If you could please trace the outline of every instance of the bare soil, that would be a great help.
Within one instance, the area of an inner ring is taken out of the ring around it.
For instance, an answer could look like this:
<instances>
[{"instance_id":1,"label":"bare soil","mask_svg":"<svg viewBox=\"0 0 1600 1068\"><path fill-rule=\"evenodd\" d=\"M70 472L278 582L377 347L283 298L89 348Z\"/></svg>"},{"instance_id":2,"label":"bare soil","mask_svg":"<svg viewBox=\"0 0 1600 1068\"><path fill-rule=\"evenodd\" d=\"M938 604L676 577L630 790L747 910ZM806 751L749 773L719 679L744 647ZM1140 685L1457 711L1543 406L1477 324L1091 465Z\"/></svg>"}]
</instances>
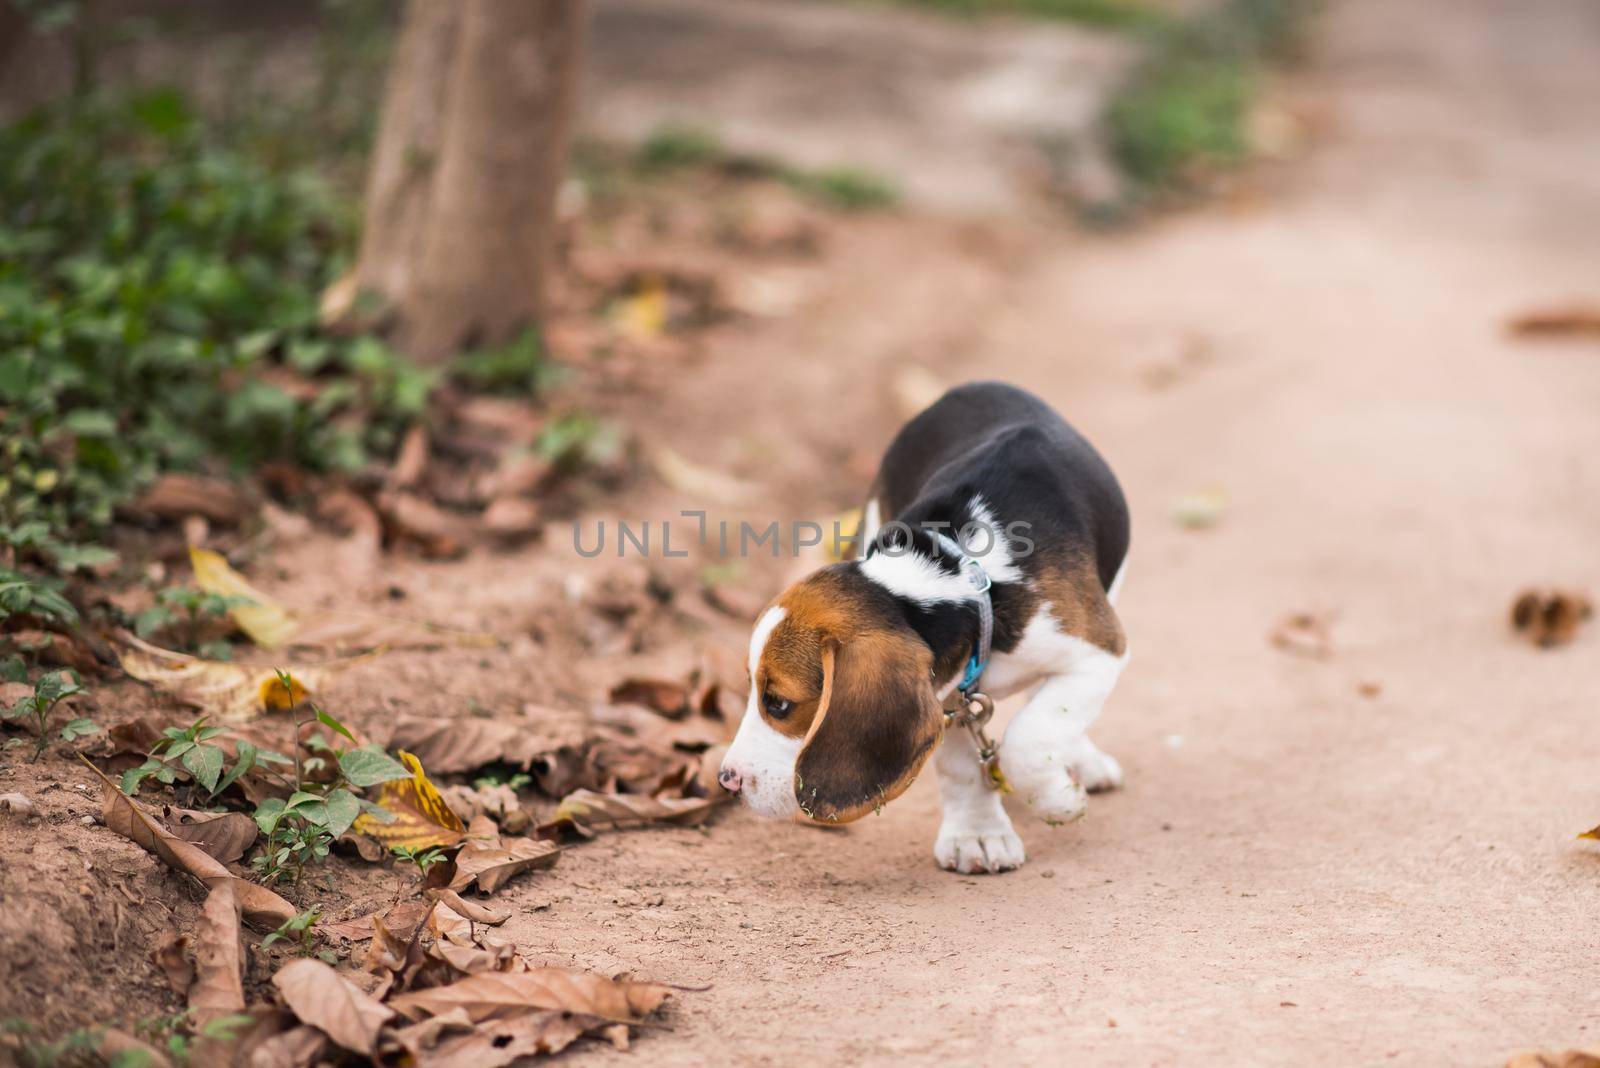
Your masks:
<instances>
[{"instance_id":1,"label":"bare soil","mask_svg":"<svg viewBox=\"0 0 1600 1068\"><path fill-rule=\"evenodd\" d=\"M1005 877L956 877L933 866L938 801L931 776L878 816L838 831L766 823L727 808L708 827L608 834L499 892L517 912L504 932L540 959L694 985L635 1046L650 1064L763 1063L1497 1064L1517 1049L1595 1044L1600 852L1573 836L1600 820L1595 774L1596 632L1552 652L1513 639L1506 614L1520 588L1543 583L1600 589L1600 353L1590 341L1513 341L1502 323L1527 306L1594 292L1600 232L1600 21L1584 0L1555 0L1529 9L1482 0L1344 0L1322 16L1310 65L1273 95L1313 144L1209 209L1114 236L910 216L833 219L815 261L746 264L741 273L783 294L784 313L719 328L703 353L609 399L637 435L763 487L738 515L817 519L853 505L902 413L896 387L914 367L947 382L999 376L1036 389L1094 439L1122 478L1134 512L1133 566L1120 604L1135 656L1095 735L1128 769L1127 788L1093 800L1088 820L1056 830L1018 816L1030 861ZM504 649L389 655L333 677L324 703L377 736L399 710L445 715L593 702L640 657L688 667L703 645L743 646L744 624L701 608L695 574L712 559L580 560L560 523L538 546L443 563L393 556L368 576L335 569L328 537L280 546L251 576L296 604L384 604L507 637ZM177 1009L147 954L169 909L190 923L199 897L137 848L79 819L95 810L87 773L57 759L0 769L0 792L20 789L38 802L41 822L0 832L0 962L8 1003L51 1028ZM300 897L338 903L329 918L359 915L400 892L404 877L343 860L314 877ZM584 521L667 517L701 502L648 480L580 506ZM1274 649L1267 636L1284 615L1310 611L1330 619L1332 651L1321 660ZM1172 521L1175 500L1213 483L1227 492L1220 523L1194 531ZM623 620L597 609L597 591L639 590L668 589ZM790 562L751 562L745 588L770 595ZM96 714L107 723L147 698L106 689ZM564 1055L581 1064L629 1056L589 1044Z\"/></svg>"}]
</instances>

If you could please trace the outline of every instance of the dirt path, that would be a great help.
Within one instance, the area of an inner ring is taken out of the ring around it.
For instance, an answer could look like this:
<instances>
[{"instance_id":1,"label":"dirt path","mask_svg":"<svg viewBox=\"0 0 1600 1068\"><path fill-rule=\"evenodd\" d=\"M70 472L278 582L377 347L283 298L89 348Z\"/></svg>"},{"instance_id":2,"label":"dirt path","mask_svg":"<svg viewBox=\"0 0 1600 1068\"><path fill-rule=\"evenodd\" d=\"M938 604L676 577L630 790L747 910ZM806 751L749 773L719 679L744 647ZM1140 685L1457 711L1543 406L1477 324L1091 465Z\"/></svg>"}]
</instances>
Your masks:
<instances>
[{"instance_id":1,"label":"dirt path","mask_svg":"<svg viewBox=\"0 0 1600 1068\"><path fill-rule=\"evenodd\" d=\"M1546 581L1600 586L1600 363L1593 348L1516 345L1501 335L1502 317L1528 303L1594 290L1600 233L1600 22L1584 0L1553 0L1528 10L1487 0L1348 0L1326 13L1314 64L1294 90L1327 127L1324 143L1269 203L1172 220L1130 237L1041 239L1025 253L978 249L989 269L941 293L930 255L949 254L956 283L976 237L891 253L865 225L856 261L881 284L827 309L780 373L748 351L714 357L708 387L682 391L696 450L726 461L739 434L759 435L774 451L785 507L825 500L854 481L834 474L788 494L813 460L837 463L888 438L884 383L896 363L921 362L946 377L1000 376L1033 386L1084 428L1112 460L1132 498L1136 540L1123 610L1136 655L1096 734L1128 769L1130 784L1069 829L1019 823L1031 860L1000 879L953 877L933 867L934 783L843 833L768 825L732 811L710 830L610 836L569 856L555 909L525 916L514 936L590 964L713 986L680 1002L671 1036L645 1036L651 1064L749 1063L1494 1064L1521 1047L1595 1043L1600 856L1572 838L1600 817L1595 779L1596 637L1554 654L1510 641L1504 611L1519 586ZM1285 656L1265 641L1275 619L1300 608L1335 612L1335 655L1323 662ZM1212 481L1227 487L1230 511L1216 530L1183 532L1168 517L1175 497Z\"/></svg>"}]
</instances>

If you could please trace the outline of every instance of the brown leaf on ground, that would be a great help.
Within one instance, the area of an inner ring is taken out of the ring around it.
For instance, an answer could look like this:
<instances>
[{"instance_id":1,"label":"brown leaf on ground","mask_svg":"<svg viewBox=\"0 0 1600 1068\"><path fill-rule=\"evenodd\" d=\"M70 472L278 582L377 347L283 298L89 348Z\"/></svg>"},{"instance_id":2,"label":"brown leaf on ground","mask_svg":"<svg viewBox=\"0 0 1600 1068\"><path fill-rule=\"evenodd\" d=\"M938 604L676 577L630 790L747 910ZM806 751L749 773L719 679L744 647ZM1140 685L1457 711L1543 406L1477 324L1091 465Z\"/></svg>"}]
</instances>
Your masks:
<instances>
[{"instance_id":1,"label":"brown leaf on ground","mask_svg":"<svg viewBox=\"0 0 1600 1068\"><path fill-rule=\"evenodd\" d=\"M220 719L236 722L252 719L267 711L289 708L303 700L319 685L323 672L350 664L352 660L322 665L314 669L296 667L289 671L294 690L286 691L275 669L204 659L150 645L131 635L123 635L118 653L123 671L135 679L146 682L181 702L210 713Z\"/></svg>"},{"instance_id":2,"label":"brown leaf on ground","mask_svg":"<svg viewBox=\"0 0 1600 1068\"><path fill-rule=\"evenodd\" d=\"M1593 617L1593 602L1586 593L1576 590L1548 589L1529 589L1521 593L1512 604L1511 617L1513 629L1520 635L1542 648L1552 648L1572 641L1586 622Z\"/></svg>"},{"instance_id":3,"label":"brown leaf on ground","mask_svg":"<svg viewBox=\"0 0 1600 1068\"><path fill-rule=\"evenodd\" d=\"M503 495L492 499L482 514L480 521L484 529L503 543L512 543L533 537L541 532L543 527L541 510L536 501L521 496Z\"/></svg>"},{"instance_id":4,"label":"brown leaf on ground","mask_svg":"<svg viewBox=\"0 0 1600 1068\"><path fill-rule=\"evenodd\" d=\"M441 775L474 770L499 761L528 770L563 747L580 747L592 731L588 716L583 713L528 705L525 719L484 719L470 716L457 719L432 719L401 717L387 746L414 752L426 767Z\"/></svg>"},{"instance_id":5,"label":"brown leaf on ground","mask_svg":"<svg viewBox=\"0 0 1600 1068\"><path fill-rule=\"evenodd\" d=\"M115 659L108 648L97 638L81 631L73 634L31 629L9 631L6 638L15 647L26 651L30 657L43 666L71 668L84 675L99 676L115 666Z\"/></svg>"},{"instance_id":6,"label":"brown leaf on ground","mask_svg":"<svg viewBox=\"0 0 1600 1068\"><path fill-rule=\"evenodd\" d=\"M400 760L412 771L412 778L385 782L374 800L396 818L385 824L364 812L352 826L358 832L370 836L392 850L396 848L418 849L452 845L465 838L466 826L449 808L424 772L424 767L413 753L402 749L399 753Z\"/></svg>"},{"instance_id":7,"label":"brown leaf on ground","mask_svg":"<svg viewBox=\"0 0 1600 1068\"><path fill-rule=\"evenodd\" d=\"M320 960L302 957L288 963L273 976L272 982L285 1003L301 1021L319 1029L342 1048L370 1057L376 1053L378 1032L394 1015L395 1011L371 998Z\"/></svg>"},{"instance_id":8,"label":"brown leaf on ground","mask_svg":"<svg viewBox=\"0 0 1600 1068\"><path fill-rule=\"evenodd\" d=\"M408 541L416 545L424 555L433 558L452 558L461 554L472 539L472 525L467 519L443 509L415 494L403 491L385 491L377 497L376 506L392 539Z\"/></svg>"},{"instance_id":9,"label":"brown leaf on ground","mask_svg":"<svg viewBox=\"0 0 1600 1068\"><path fill-rule=\"evenodd\" d=\"M600 975L549 966L522 973L497 973L473 976L447 986L406 993L391 999L392 1007L411 1020L463 1009L474 1022L520 1015L530 1010L557 1010L598 1017L611 1022L637 1023L654 1011L671 992L667 986L628 979L611 979Z\"/></svg>"},{"instance_id":10,"label":"brown leaf on ground","mask_svg":"<svg viewBox=\"0 0 1600 1068\"><path fill-rule=\"evenodd\" d=\"M1327 616L1315 613L1296 613L1286 617L1277 624L1270 633L1270 641L1276 648L1292 654L1318 659L1325 658L1331 654L1332 648Z\"/></svg>"},{"instance_id":11,"label":"brown leaf on ground","mask_svg":"<svg viewBox=\"0 0 1600 1068\"><path fill-rule=\"evenodd\" d=\"M441 788L441 795L452 810L465 822L470 823L479 816L489 816L504 832L515 833L525 830L532 823L532 817L522 805L515 791L507 784L499 783L480 787L453 785Z\"/></svg>"},{"instance_id":12,"label":"brown leaf on ground","mask_svg":"<svg viewBox=\"0 0 1600 1068\"><path fill-rule=\"evenodd\" d=\"M190 875L212 889L224 882L231 885L246 921L263 930L275 930L299 912L289 902L267 888L234 876L218 861L198 846L176 837L128 797L86 759L85 764L103 782L102 819L108 828L135 842L174 869Z\"/></svg>"},{"instance_id":13,"label":"brown leaf on ground","mask_svg":"<svg viewBox=\"0 0 1600 1068\"><path fill-rule=\"evenodd\" d=\"M188 991L188 1003L192 1019L200 1026L216 1018L242 1012L245 1006L243 987L244 960L240 940L240 910L233 884L222 882L212 889L204 904L194 938L195 960L195 979Z\"/></svg>"},{"instance_id":14,"label":"brown leaf on ground","mask_svg":"<svg viewBox=\"0 0 1600 1068\"><path fill-rule=\"evenodd\" d=\"M484 902L463 898L454 890L447 888L438 888L426 891L427 897L436 902L443 904L462 916L476 923L494 926L504 923L512 914L510 910L497 908Z\"/></svg>"},{"instance_id":15,"label":"brown leaf on ground","mask_svg":"<svg viewBox=\"0 0 1600 1068\"><path fill-rule=\"evenodd\" d=\"M460 975L474 975L492 972L515 972L529 970L516 954L514 946L510 943L497 941L493 948L477 943L463 945L449 941L438 941L427 951L434 959L441 962Z\"/></svg>"},{"instance_id":16,"label":"brown leaf on ground","mask_svg":"<svg viewBox=\"0 0 1600 1068\"><path fill-rule=\"evenodd\" d=\"M1581 833L1577 836L1581 839L1585 839L1600 840L1600 825L1598 825L1585 832Z\"/></svg>"},{"instance_id":17,"label":"brown leaf on ground","mask_svg":"<svg viewBox=\"0 0 1600 1068\"><path fill-rule=\"evenodd\" d=\"M531 1056L557 1054L586 1031L583 1019L563 1012L547 1011L526 1014L508 1019L487 1021L468 1033L441 1038L429 1053L418 1060L419 1068L500 1068Z\"/></svg>"},{"instance_id":18,"label":"brown leaf on ground","mask_svg":"<svg viewBox=\"0 0 1600 1068\"><path fill-rule=\"evenodd\" d=\"M371 922L374 917L379 917L390 932L399 940L408 941L423 922L433 903L418 898L400 902L381 913L374 913L346 921L320 924L318 929L327 935L351 942L362 941L373 937L374 931Z\"/></svg>"},{"instance_id":19,"label":"brown leaf on ground","mask_svg":"<svg viewBox=\"0 0 1600 1068\"><path fill-rule=\"evenodd\" d=\"M328 1037L317 1028L301 1024L265 1038L250 1049L248 1059L242 1062L253 1068L307 1068L321 1062L329 1044Z\"/></svg>"},{"instance_id":20,"label":"brown leaf on ground","mask_svg":"<svg viewBox=\"0 0 1600 1068\"><path fill-rule=\"evenodd\" d=\"M759 498L763 488L757 483L745 480L691 461L668 446L659 445L650 451L648 458L657 475L671 488L685 494L691 501L728 505L740 505Z\"/></svg>"},{"instance_id":21,"label":"brown leaf on ground","mask_svg":"<svg viewBox=\"0 0 1600 1068\"><path fill-rule=\"evenodd\" d=\"M138 1065L144 1068L171 1068L172 1061L156 1047L118 1028L109 1028L100 1034L95 1046L95 1053L103 1062L113 1065Z\"/></svg>"},{"instance_id":22,"label":"brown leaf on ground","mask_svg":"<svg viewBox=\"0 0 1600 1068\"><path fill-rule=\"evenodd\" d=\"M500 644L500 638L486 632L462 630L428 622L368 613L330 610L302 622L289 642L294 647L319 649L335 653L354 653L382 648L388 650L422 650L455 647L491 648Z\"/></svg>"},{"instance_id":23,"label":"brown leaf on ground","mask_svg":"<svg viewBox=\"0 0 1600 1068\"><path fill-rule=\"evenodd\" d=\"M469 946L475 943L472 922L445 903L436 901L434 907L428 914L427 923L428 930L440 941L446 941L463 946Z\"/></svg>"},{"instance_id":24,"label":"brown leaf on ground","mask_svg":"<svg viewBox=\"0 0 1600 1068\"><path fill-rule=\"evenodd\" d=\"M641 677L626 678L610 690L608 697L614 703L642 705L669 719L681 719L689 714L690 688L685 684L672 679Z\"/></svg>"},{"instance_id":25,"label":"brown leaf on ground","mask_svg":"<svg viewBox=\"0 0 1600 1068\"><path fill-rule=\"evenodd\" d=\"M211 521L229 525L239 525L255 511L239 485L227 480L192 474L169 473L161 476L130 507L134 511L169 520L180 520L191 515L200 515Z\"/></svg>"},{"instance_id":26,"label":"brown leaf on ground","mask_svg":"<svg viewBox=\"0 0 1600 1068\"><path fill-rule=\"evenodd\" d=\"M1511 319L1507 325L1511 333L1525 337L1583 336L1600 337L1600 304L1585 302L1567 304L1529 310Z\"/></svg>"},{"instance_id":27,"label":"brown leaf on ground","mask_svg":"<svg viewBox=\"0 0 1600 1068\"><path fill-rule=\"evenodd\" d=\"M461 892L474 886L483 893L493 893L509 879L523 871L551 867L558 861L561 849L556 843L519 837L501 838L490 821L481 817L471 828L472 833L455 857L455 874L449 886L450 890Z\"/></svg>"},{"instance_id":28,"label":"brown leaf on ground","mask_svg":"<svg viewBox=\"0 0 1600 1068\"><path fill-rule=\"evenodd\" d=\"M563 800L550 820L540 825L540 834L574 831L585 838L601 830L622 829L663 822L681 825L697 825L708 817L717 801L709 798L677 797L653 797L641 795L603 794L580 789Z\"/></svg>"},{"instance_id":29,"label":"brown leaf on ground","mask_svg":"<svg viewBox=\"0 0 1600 1068\"><path fill-rule=\"evenodd\" d=\"M472 1032L476 1030L476 1026L463 1010L454 1010L425 1020L387 1031L381 1040L385 1052L402 1052L420 1066L428 1066L435 1063L426 1056L439 1044L442 1037L451 1032Z\"/></svg>"},{"instance_id":30,"label":"brown leaf on ground","mask_svg":"<svg viewBox=\"0 0 1600 1068\"><path fill-rule=\"evenodd\" d=\"M196 973L187 953L191 940L187 934L181 934L173 928L167 928L162 933L152 951L151 958L167 978L174 991L181 996L187 996Z\"/></svg>"},{"instance_id":31,"label":"brown leaf on ground","mask_svg":"<svg viewBox=\"0 0 1600 1068\"><path fill-rule=\"evenodd\" d=\"M257 839L260 829L250 816L236 812L215 813L168 806L164 812L169 829L177 837L195 844L226 865L238 861Z\"/></svg>"},{"instance_id":32,"label":"brown leaf on ground","mask_svg":"<svg viewBox=\"0 0 1600 1068\"><path fill-rule=\"evenodd\" d=\"M426 428L415 424L406 431L387 479L389 486L399 489L414 489L424 476L430 456L430 444Z\"/></svg>"},{"instance_id":33,"label":"brown leaf on ground","mask_svg":"<svg viewBox=\"0 0 1600 1068\"><path fill-rule=\"evenodd\" d=\"M1600 1068L1600 1047L1592 1047L1588 1049L1575 1049L1563 1051L1537 1051L1521 1053L1510 1058L1506 1063L1505 1068Z\"/></svg>"},{"instance_id":34,"label":"brown leaf on ground","mask_svg":"<svg viewBox=\"0 0 1600 1068\"><path fill-rule=\"evenodd\" d=\"M410 938L400 938L386 926L381 916L376 914L368 918L374 933L362 965L367 971L376 973L385 971L398 973L405 964Z\"/></svg>"}]
</instances>

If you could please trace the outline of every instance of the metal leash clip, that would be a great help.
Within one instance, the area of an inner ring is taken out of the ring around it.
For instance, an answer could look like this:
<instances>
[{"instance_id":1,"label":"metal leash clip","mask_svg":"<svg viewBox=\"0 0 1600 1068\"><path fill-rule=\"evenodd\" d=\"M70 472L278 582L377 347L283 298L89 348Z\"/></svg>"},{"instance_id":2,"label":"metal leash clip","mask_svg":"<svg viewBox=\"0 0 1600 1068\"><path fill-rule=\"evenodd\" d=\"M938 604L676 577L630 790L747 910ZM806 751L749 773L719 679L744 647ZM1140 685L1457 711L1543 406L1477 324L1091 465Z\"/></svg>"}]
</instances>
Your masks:
<instances>
[{"instance_id":1,"label":"metal leash clip","mask_svg":"<svg viewBox=\"0 0 1600 1068\"><path fill-rule=\"evenodd\" d=\"M993 700L987 695L974 690L958 696L958 705L945 711L946 727L959 726L967 730L976 747L984 782L991 789L1004 789L1004 779L997 766L998 746L989 736L986 729L994 710Z\"/></svg>"}]
</instances>

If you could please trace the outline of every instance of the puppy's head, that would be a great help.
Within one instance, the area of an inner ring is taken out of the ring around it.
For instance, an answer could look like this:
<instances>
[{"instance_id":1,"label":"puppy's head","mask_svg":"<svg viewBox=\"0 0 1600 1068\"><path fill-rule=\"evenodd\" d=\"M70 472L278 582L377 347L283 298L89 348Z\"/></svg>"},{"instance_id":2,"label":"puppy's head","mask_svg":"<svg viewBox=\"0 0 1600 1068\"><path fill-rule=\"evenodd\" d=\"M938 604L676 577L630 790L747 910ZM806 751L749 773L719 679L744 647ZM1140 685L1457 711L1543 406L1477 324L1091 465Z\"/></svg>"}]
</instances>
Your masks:
<instances>
[{"instance_id":1,"label":"puppy's head","mask_svg":"<svg viewBox=\"0 0 1600 1068\"><path fill-rule=\"evenodd\" d=\"M932 652L908 624L895 597L863 576L855 563L829 566L786 590L758 619L750 644L751 695L745 716L720 770L719 780L759 814L777 819L799 811L819 822L847 822L879 807L906 790L939 740L944 720L931 682Z\"/></svg>"}]
</instances>

